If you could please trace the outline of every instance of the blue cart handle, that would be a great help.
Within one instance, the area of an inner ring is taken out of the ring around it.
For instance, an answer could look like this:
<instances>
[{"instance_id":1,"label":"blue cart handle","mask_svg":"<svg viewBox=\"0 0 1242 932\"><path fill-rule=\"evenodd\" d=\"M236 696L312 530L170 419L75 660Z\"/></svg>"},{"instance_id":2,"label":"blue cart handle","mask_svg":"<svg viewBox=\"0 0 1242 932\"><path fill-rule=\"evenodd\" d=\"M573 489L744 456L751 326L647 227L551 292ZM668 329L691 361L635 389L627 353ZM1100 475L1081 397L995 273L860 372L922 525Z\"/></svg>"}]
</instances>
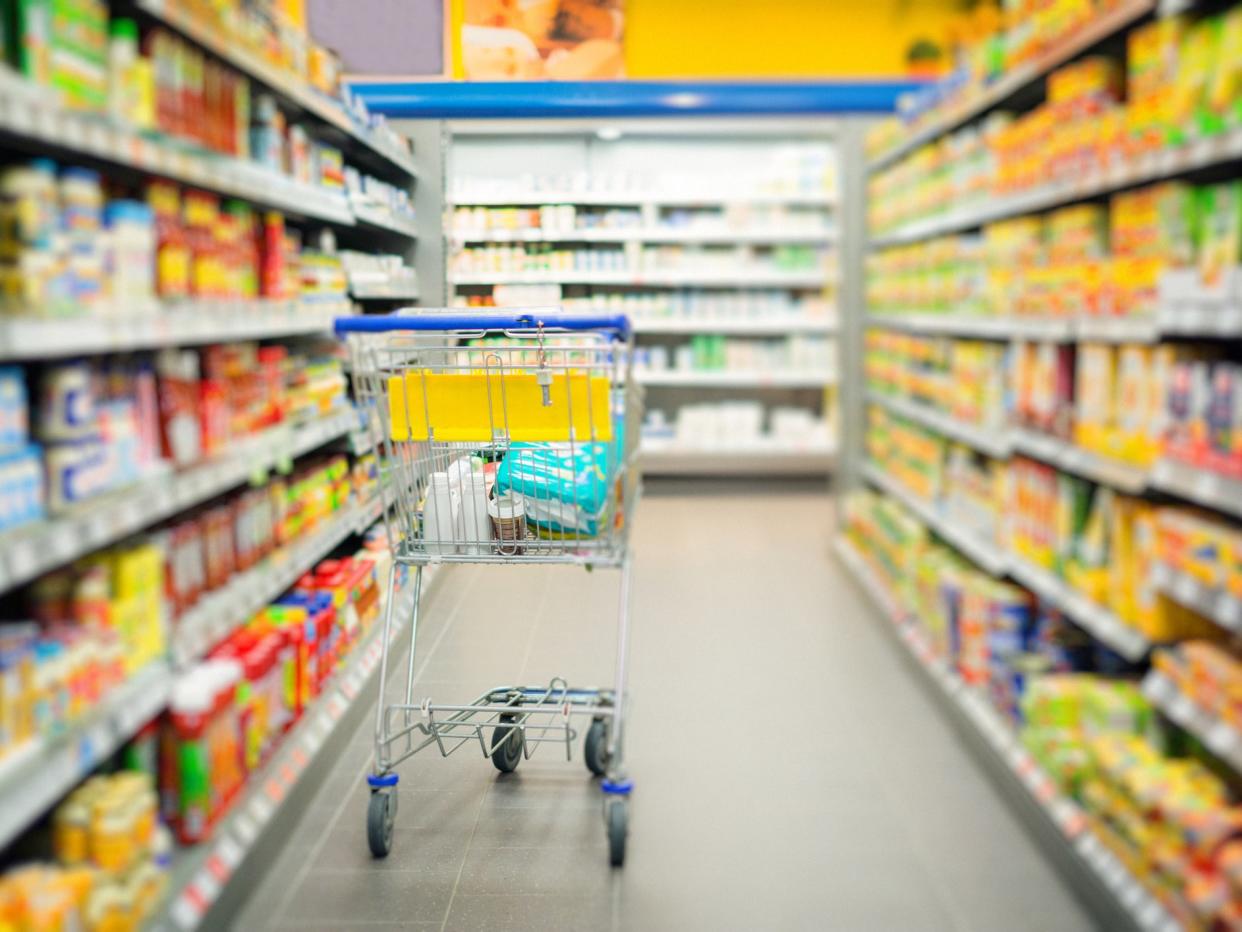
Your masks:
<instances>
[{"instance_id":1,"label":"blue cart handle","mask_svg":"<svg viewBox=\"0 0 1242 932\"><path fill-rule=\"evenodd\" d=\"M547 330L576 331L611 331L620 340L628 340L631 329L629 318L624 315L570 315L524 312L510 315L496 314L461 315L424 315L400 314L340 317L334 321L334 330L338 336L353 333L417 332L535 330L540 321Z\"/></svg>"}]
</instances>

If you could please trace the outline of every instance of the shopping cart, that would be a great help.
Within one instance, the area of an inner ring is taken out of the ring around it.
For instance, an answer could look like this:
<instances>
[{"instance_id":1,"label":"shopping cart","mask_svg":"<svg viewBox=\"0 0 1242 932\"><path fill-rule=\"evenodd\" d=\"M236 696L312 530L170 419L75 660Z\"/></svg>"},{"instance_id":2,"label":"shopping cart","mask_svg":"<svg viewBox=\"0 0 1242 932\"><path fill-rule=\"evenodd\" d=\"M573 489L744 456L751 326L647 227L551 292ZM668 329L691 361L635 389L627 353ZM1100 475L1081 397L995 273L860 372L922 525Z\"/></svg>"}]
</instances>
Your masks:
<instances>
[{"instance_id":1,"label":"shopping cart","mask_svg":"<svg viewBox=\"0 0 1242 932\"><path fill-rule=\"evenodd\" d=\"M631 378L632 337L626 317L569 316L541 308L463 316L460 310L418 310L416 314L341 318L335 328L349 343L355 394L375 443L387 531L394 560L384 621L373 769L368 774L367 838L372 855L381 859L390 851L397 808L397 765L430 746L446 757L467 744L478 747L500 772L511 772L543 743L561 744L568 760L585 721L584 760L591 774L603 777L604 815L611 864L620 866L625 857L630 789L623 756L630 578L629 527L640 489L636 450L642 416L642 390ZM496 686L463 705L414 700L415 654L423 567L437 563L568 564L621 570L614 688L575 688L559 677L539 686ZM398 566L413 566L413 601L404 702L385 704Z\"/></svg>"}]
</instances>

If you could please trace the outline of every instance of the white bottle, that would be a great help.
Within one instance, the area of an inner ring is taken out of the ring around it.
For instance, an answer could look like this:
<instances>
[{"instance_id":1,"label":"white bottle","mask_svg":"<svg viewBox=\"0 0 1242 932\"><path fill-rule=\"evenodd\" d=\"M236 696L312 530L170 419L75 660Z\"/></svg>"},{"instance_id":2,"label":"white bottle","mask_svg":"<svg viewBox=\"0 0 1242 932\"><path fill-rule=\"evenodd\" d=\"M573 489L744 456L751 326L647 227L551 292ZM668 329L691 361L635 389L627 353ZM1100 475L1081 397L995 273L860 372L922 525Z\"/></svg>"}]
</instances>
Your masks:
<instances>
[{"instance_id":1,"label":"white bottle","mask_svg":"<svg viewBox=\"0 0 1242 932\"><path fill-rule=\"evenodd\" d=\"M423 535L426 551L430 554L452 554L458 552L457 541L461 538L457 531L460 509L460 495L451 487L448 474L444 472L431 473L423 514Z\"/></svg>"},{"instance_id":2,"label":"white bottle","mask_svg":"<svg viewBox=\"0 0 1242 932\"><path fill-rule=\"evenodd\" d=\"M460 501L463 535L463 540L470 542L463 552L479 555L493 552L491 519L488 513L487 486L486 478L482 472L472 472L463 478L460 487Z\"/></svg>"}]
</instances>

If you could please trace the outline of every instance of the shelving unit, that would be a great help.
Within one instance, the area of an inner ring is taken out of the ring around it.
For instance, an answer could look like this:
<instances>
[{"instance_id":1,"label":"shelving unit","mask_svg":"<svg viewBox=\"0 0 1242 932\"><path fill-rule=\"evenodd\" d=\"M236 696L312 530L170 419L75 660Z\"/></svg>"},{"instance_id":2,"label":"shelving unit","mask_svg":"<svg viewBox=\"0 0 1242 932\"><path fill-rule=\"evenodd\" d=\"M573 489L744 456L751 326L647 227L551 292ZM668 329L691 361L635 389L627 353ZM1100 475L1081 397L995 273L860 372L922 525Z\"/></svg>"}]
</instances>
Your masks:
<instances>
[{"instance_id":1,"label":"shelving unit","mask_svg":"<svg viewBox=\"0 0 1242 932\"><path fill-rule=\"evenodd\" d=\"M968 92L953 106L941 104L940 89L934 85L927 89L925 102L939 104L944 108L924 120L924 125L909 133L901 143L869 160L869 172L880 171L922 146L978 117L1009 103L1020 94L1031 90L1041 84L1049 72L1118 34L1155 12L1159 4L1156 0L1127 0L1088 23L1056 46L1035 59L1009 71L986 87L972 93Z\"/></svg>"},{"instance_id":2,"label":"shelving unit","mask_svg":"<svg viewBox=\"0 0 1242 932\"><path fill-rule=\"evenodd\" d=\"M647 406L675 426L690 406L718 411L723 435L727 404L759 405L759 434L717 438L705 449L695 438L703 433L684 424L674 443L662 436L662 420L650 425L646 467L652 475L827 474L836 456L816 438L812 454L782 449L771 426L778 407L808 411L818 423L806 429L807 444L823 424L835 425L837 296L843 286L838 255L843 248L836 180L841 171L834 127L808 125L803 132L742 124L703 132L671 123L614 138L597 137L595 125L540 120L519 136L453 125L446 215L450 218L447 288L455 304L564 304L567 308L629 313L638 338L638 377L648 389ZM816 349L814 359L750 365L748 360L676 359L677 351L725 340L800 340ZM646 365L648 353L668 356ZM822 339L826 358L819 366L818 349Z\"/></svg>"},{"instance_id":3,"label":"shelving unit","mask_svg":"<svg viewBox=\"0 0 1242 932\"><path fill-rule=\"evenodd\" d=\"M277 211L309 251L330 252L335 239L355 252L398 254L404 268L414 267L418 240L441 223L437 211L433 228L384 209L391 191L352 200L345 189L306 183L245 158L224 155L179 137L121 122L109 113L87 113L62 105L59 96L0 65L0 139L16 162L23 157L51 157L60 169L82 166L98 170L113 196L140 198L151 177L245 203L257 215ZM7 849L26 834L95 770L114 764L117 753L166 710L181 678L214 647L380 518L380 500L354 501L209 593L175 619L164 606L165 649L60 732L8 748L0 759L0 848ZM361 424L352 404L345 404L235 440L210 459L177 469L162 460L139 482L86 501L63 513L0 534L0 589L20 612L28 599L17 590L81 559L132 541L156 541L163 522L182 519L248 483L262 484L272 472L297 475L298 459L355 437ZM38 306L0 316L0 360L27 363L198 346L330 336L335 318L363 311L357 302L419 300L409 275L396 285L374 281L340 295L316 294L308 285L299 299L152 299L81 308L81 316L57 316ZM267 855L290 827L293 811L272 815L278 803L308 792L308 774L331 765L368 701L365 691L379 659L378 624L331 681L304 719L281 741L269 765L252 776L223 826L203 845L174 848L169 902L157 922L170 929L193 928L211 905L235 901L250 887L220 870L232 851L250 858L255 840L267 839ZM374 119L367 124L357 106L317 90L244 37L210 5L161 0L108 3L110 16L134 17L142 37L162 25L274 98L290 126L299 126L312 141L339 148L344 166L408 192L418 180L415 162ZM397 620L407 623L412 603L406 598ZM194 278L192 290L219 292Z\"/></svg>"},{"instance_id":4,"label":"shelving unit","mask_svg":"<svg viewBox=\"0 0 1242 932\"><path fill-rule=\"evenodd\" d=\"M882 615L892 624L890 628L955 726L965 735L980 759L1014 797L1016 804L1068 880L1090 900L1100 914L1111 917L1106 928L1138 928L1150 932L1175 932L1182 927L1138 877L1127 868L1079 805L1061 793L1022 745L1012 727L999 716L981 694L964 683L932 650L919 628L851 544L841 537L833 544L838 557Z\"/></svg>"},{"instance_id":5,"label":"shelving unit","mask_svg":"<svg viewBox=\"0 0 1242 932\"><path fill-rule=\"evenodd\" d=\"M1029 748L1056 748L1099 764L1102 752L1039 714L1039 691L1048 685L1022 664L1034 653L1057 677L1058 700L1075 709L1099 696L1144 706L1133 685L1164 715L1158 726L1189 731L1195 741L1160 741L1135 723L1109 725L1123 741L1148 742L1154 771L1200 765L1209 783L1221 765L1242 773L1242 735L1174 689L1160 673L1176 654L1192 670L1216 641L1183 608L1233 634L1242 632L1242 601L1226 587L1227 560L1212 562L1210 544L1231 540L1242 517L1242 484L1227 441L1234 423L1217 397L1231 375L1217 360L1236 366L1242 333L1237 251L1222 247L1219 267L1205 271L1212 231L1190 219L1184 236L1178 198L1224 198L1229 191L1197 189L1238 181L1242 133L1231 120L1217 128L1169 114L1153 117L1151 133L1139 141L1147 94L1168 90L1140 58L1155 47L1178 62L1176 81L1197 74L1186 53L1203 19L1238 14L1237 6L1125 0L1094 5L1094 17L1056 40L1044 37L1045 23L1018 24L995 47L1022 57L1047 47L984 85L966 69L912 94L867 166L872 226L863 259L869 276L849 353L864 364L843 369L845 395L857 406L845 415L866 439L849 449L844 471L860 480L844 504L843 561L893 618L905 644L949 707L951 715L1007 766L997 768L999 783L1026 785L1019 809L1044 809L1069 843L1049 846L1072 879L1090 876L1105 928L1170 929L1211 924L1212 907L1191 902L1193 875L1165 864L1148 847L1141 816L1117 800L1107 765L1090 770L1059 817L1046 809L1061 791L1045 777L1033 776ZM1003 640L1011 631L1001 619L980 625L986 664L978 663L962 619L979 607L1030 612L1034 633ZM1117 96L1084 76L1101 56L1120 66ZM1214 415L1206 415L1202 394L1176 407L1186 370L1210 387ZM1064 231L1080 222L1091 258L1066 260ZM1083 647L1082 661L1063 662L1042 638L1062 634ZM1080 99L1069 86L1079 77L1097 94L1091 118L1070 115ZM1144 290L1126 291L1128 262L1152 262ZM945 659L938 659L920 633L951 626ZM930 594L927 574L956 566L952 590ZM1220 684L1231 682L1230 657L1237 659L1235 641L1220 640ZM1027 712L1021 739L1003 722L1014 703ZM1133 204L1161 203L1160 219L1135 218ZM1136 231L1151 233L1162 245L1131 247ZM951 512L995 526L994 538ZM964 422L948 413L979 410L978 421ZM1235 800L1233 780L1210 786ZM1141 37L1134 30L1184 15ZM1216 58L1197 67L1218 74ZM1091 132L1115 124L1120 135Z\"/></svg>"},{"instance_id":6,"label":"shelving unit","mask_svg":"<svg viewBox=\"0 0 1242 932\"><path fill-rule=\"evenodd\" d=\"M1037 212L1113 193L1124 189L1234 162L1242 158L1242 131L1232 131L1210 140L1202 140L1182 146L1120 160L1106 169L1085 171L1072 180L1048 185L1016 195L989 198L985 206L959 208L942 215L911 222L871 238L872 249L912 243L943 234L970 230L994 221Z\"/></svg>"}]
</instances>

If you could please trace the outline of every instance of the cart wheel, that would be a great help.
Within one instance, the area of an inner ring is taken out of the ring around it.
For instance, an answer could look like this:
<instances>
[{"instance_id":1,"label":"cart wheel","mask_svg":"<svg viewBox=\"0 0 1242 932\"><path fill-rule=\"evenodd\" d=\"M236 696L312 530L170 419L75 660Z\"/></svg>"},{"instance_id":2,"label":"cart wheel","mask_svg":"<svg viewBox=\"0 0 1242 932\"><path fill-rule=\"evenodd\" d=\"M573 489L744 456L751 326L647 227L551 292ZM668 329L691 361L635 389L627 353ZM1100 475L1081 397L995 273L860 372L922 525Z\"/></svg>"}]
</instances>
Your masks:
<instances>
[{"instance_id":1,"label":"cart wheel","mask_svg":"<svg viewBox=\"0 0 1242 932\"><path fill-rule=\"evenodd\" d=\"M607 748L607 734L604 719L596 718L592 722L586 734L584 745L584 760L589 771L596 776L602 776L606 773L608 759Z\"/></svg>"},{"instance_id":2,"label":"cart wheel","mask_svg":"<svg viewBox=\"0 0 1242 932\"><path fill-rule=\"evenodd\" d=\"M397 808L395 794L395 789L377 789L372 791L369 801L367 815L367 836L369 848L373 857L379 859L385 858L391 850L393 833Z\"/></svg>"},{"instance_id":3,"label":"cart wheel","mask_svg":"<svg viewBox=\"0 0 1242 932\"><path fill-rule=\"evenodd\" d=\"M628 829L628 813L626 801L620 799L610 799L606 805L606 826L608 834L610 866L620 867L624 864L626 849Z\"/></svg>"},{"instance_id":4,"label":"cart wheel","mask_svg":"<svg viewBox=\"0 0 1242 932\"><path fill-rule=\"evenodd\" d=\"M509 714L501 714L499 721L507 724L499 724L493 729L491 747L493 748L491 759L495 767L502 773L511 773L516 769L522 758L524 746L524 735L520 727L508 723L516 722L516 716ZM517 733L507 738L512 731Z\"/></svg>"}]
</instances>

